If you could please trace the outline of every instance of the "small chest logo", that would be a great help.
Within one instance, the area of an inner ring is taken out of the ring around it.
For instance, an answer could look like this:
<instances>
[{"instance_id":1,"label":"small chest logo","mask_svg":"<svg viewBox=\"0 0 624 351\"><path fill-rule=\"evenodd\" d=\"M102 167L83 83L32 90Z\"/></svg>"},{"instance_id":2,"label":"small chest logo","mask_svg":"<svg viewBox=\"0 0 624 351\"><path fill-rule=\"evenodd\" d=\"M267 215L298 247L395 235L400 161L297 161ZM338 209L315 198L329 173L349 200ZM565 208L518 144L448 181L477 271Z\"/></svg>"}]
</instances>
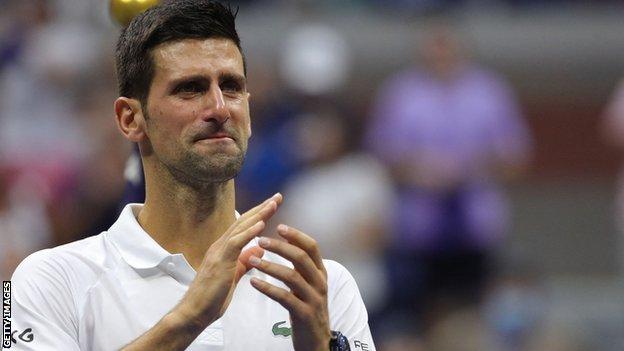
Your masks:
<instances>
[{"instance_id":1,"label":"small chest logo","mask_svg":"<svg viewBox=\"0 0 624 351\"><path fill-rule=\"evenodd\" d=\"M292 329L289 327L280 327L281 325L286 323L286 321L282 321L274 324L272 328L272 331L275 336L280 336L287 337L292 335Z\"/></svg>"}]
</instances>

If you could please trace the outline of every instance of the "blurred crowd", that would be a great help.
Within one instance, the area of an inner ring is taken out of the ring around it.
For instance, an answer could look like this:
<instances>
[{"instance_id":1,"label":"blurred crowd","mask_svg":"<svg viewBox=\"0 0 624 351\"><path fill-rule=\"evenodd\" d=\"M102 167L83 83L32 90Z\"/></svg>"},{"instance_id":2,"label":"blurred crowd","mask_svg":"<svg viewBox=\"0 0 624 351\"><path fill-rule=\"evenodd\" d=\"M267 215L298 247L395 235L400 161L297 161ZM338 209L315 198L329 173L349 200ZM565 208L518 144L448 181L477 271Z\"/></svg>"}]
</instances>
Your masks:
<instances>
[{"instance_id":1,"label":"blurred crowd","mask_svg":"<svg viewBox=\"0 0 624 351\"><path fill-rule=\"evenodd\" d=\"M354 275L367 306L378 350L452 351L475 350L528 351L591 350L584 335L549 314L549 297L536 262L528 262L522 254L500 258L500 248L510 230L512 209L506 193L507 184L525 175L534 154L534 139L513 88L500 73L473 60L464 39L442 15L432 18L408 65L381 79L367 82L368 98L352 98L353 54L344 35L324 23L301 22L282 35L284 44L276 62L256 61L248 53L253 133L243 171L236 179L238 211L244 211L279 190L286 198L277 218L315 236L326 258L340 261ZM105 2L70 0L0 0L0 276L7 281L16 265L31 252L100 233L115 220L129 186L140 184L140 165L129 144L117 133L111 108L116 95L112 50L118 30L107 18ZM377 1L350 1L373 12L380 7L417 12L476 3L472 1L451 0ZM618 94L608 111L606 133L620 145L624 139L624 94ZM261 1L240 1L242 11ZM510 1L500 3L522 5L539 1ZM301 8L314 7L310 1L299 1ZM281 1L266 1L267 6L280 7ZM322 1L316 7L333 6L330 1Z\"/></svg>"},{"instance_id":2,"label":"blurred crowd","mask_svg":"<svg viewBox=\"0 0 624 351\"><path fill-rule=\"evenodd\" d=\"M34 250L74 240L106 229L116 212L124 180L122 174L129 146L119 138L112 122L111 108L115 95L114 87L115 81L112 64L110 34L101 34L101 29L90 24L77 7L74 12L67 11L70 4L31 0L25 1L3 1L0 13L0 164L0 220L3 224L1 231L0 275L6 279L20 260Z\"/></svg>"}]
</instances>

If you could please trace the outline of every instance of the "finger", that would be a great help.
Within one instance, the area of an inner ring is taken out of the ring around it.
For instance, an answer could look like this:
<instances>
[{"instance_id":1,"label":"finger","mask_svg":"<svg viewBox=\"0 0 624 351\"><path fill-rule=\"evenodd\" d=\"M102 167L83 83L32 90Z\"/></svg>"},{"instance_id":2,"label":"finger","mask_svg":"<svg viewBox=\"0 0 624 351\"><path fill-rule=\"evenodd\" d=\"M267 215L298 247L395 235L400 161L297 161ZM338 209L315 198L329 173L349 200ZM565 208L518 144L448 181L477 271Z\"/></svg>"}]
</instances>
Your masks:
<instances>
[{"instance_id":1,"label":"finger","mask_svg":"<svg viewBox=\"0 0 624 351\"><path fill-rule=\"evenodd\" d=\"M239 264L237 265L237 269L235 281L238 282L242 276L254 267L249 261L250 256L259 257L263 257L265 250L257 246L252 247L252 248L245 250L239 255L238 260Z\"/></svg>"},{"instance_id":2,"label":"finger","mask_svg":"<svg viewBox=\"0 0 624 351\"><path fill-rule=\"evenodd\" d=\"M260 220L266 221L274 215L277 208L282 202L283 198L281 194L279 192L261 204L248 211L239 217L234 224L228 231L228 237L245 230Z\"/></svg>"},{"instance_id":3,"label":"finger","mask_svg":"<svg viewBox=\"0 0 624 351\"><path fill-rule=\"evenodd\" d=\"M281 281L288 286L295 295L304 301L312 301L318 295L310 284L302 277L300 273L295 270L283 265L261 259L255 256L251 256L248 261L253 267Z\"/></svg>"},{"instance_id":4,"label":"finger","mask_svg":"<svg viewBox=\"0 0 624 351\"><path fill-rule=\"evenodd\" d=\"M265 206L253 215L241 221L240 219L231 227L228 230L220 239L226 240L230 240L236 236L243 234L249 234L252 236L236 239L234 239L234 242L238 242L243 241L248 242L258 233L249 233L248 230L259 222L266 222L277 212L277 206L275 200L270 200ZM236 245L242 249L242 248L245 244L242 246Z\"/></svg>"},{"instance_id":5,"label":"finger","mask_svg":"<svg viewBox=\"0 0 624 351\"><path fill-rule=\"evenodd\" d=\"M317 242L313 238L302 232L294 228L287 226L283 224L279 224L277 228L278 234L285 239L290 243L298 247L307 252L310 257L314 262L317 268L325 272L325 270L319 248Z\"/></svg>"},{"instance_id":6,"label":"finger","mask_svg":"<svg viewBox=\"0 0 624 351\"><path fill-rule=\"evenodd\" d=\"M291 313L297 316L303 315L305 310L305 303L297 298L294 294L282 288L273 285L255 277L252 277L250 281L252 286L259 291L281 305Z\"/></svg>"},{"instance_id":7,"label":"finger","mask_svg":"<svg viewBox=\"0 0 624 351\"><path fill-rule=\"evenodd\" d=\"M236 248L241 249L255 237L261 233L255 230L248 230L259 223L263 223L262 231L266 226L266 222L276 213L277 209L276 205L274 201L269 201L270 206L259 212L249 219L239 228L240 232L230 233L226 239Z\"/></svg>"},{"instance_id":8,"label":"finger","mask_svg":"<svg viewBox=\"0 0 624 351\"><path fill-rule=\"evenodd\" d=\"M326 283L322 271L317 267L312 259L307 252L300 248L287 242L279 240L274 240L264 237L259 239L259 245L263 248L275 253L290 261L298 272L302 275L304 279L319 290L322 291L326 290Z\"/></svg>"},{"instance_id":9,"label":"finger","mask_svg":"<svg viewBox=\"0 0 624 351\"><path fill-rule=\"evenodd\" d=\"M253 208L242 214L239 219L241 219L245 220L245 219L254 215L264 208L270 201L275 201L277 205L281 204L283 200L283 196L279 193L277 193L272 196Z\"/></svg>"},{"instance_id":10,"label":"finger","mask_svg":"<svg viewBox=\"0 0 624 351\"><path fill-rule=\"evenodd\" d=\"M252 226L248 228L240 234L226 239L228 240L225 243L225 259L232 260L237 259L240 254L241 256L241 251L253 238L261 233L265 229L266 223L263 221L259 221Z\"/></svg>"}]
</instances>

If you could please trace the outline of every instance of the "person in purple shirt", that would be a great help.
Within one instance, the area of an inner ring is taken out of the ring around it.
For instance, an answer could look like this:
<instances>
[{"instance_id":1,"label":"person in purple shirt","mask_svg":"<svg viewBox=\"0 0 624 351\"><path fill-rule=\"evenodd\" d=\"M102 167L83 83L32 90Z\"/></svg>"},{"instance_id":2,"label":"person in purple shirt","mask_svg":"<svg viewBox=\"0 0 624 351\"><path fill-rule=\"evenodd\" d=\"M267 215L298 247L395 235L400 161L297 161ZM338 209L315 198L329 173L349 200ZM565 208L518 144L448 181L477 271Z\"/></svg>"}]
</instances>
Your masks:
<instances>
[{"instance_id":1,"label":"person in purple shirt","mask_svg":"<svg viewBox=\"0 0 624 351\"><path fill-rule=\"evenodd\" d=\"M422 49L424 65L407 69L391 77L380 88L374 104L366 138L367 147L390 168L396 184L398 197L394 210L393 239L388 252L389 274L391 287L390 310L406 311L413 316L420 316L428 310L444 306L477 302L487 277L491 254L503 236L508 224L508 206L500 185L501 181L517 173L525 167L530 156L531 140L512 92L508 85L494 73L469 62L462 54L459 41L449 27L439 26L428 31Z\"/></svg>"}]
</instances>

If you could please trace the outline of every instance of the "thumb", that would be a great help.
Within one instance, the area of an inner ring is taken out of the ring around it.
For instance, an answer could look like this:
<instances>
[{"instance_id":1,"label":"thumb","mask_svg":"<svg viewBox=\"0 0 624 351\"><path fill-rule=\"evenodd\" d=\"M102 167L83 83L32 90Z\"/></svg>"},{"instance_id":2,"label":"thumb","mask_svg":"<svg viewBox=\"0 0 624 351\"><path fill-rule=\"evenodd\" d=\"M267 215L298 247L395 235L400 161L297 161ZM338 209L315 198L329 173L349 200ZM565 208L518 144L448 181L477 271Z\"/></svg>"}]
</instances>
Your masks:
<instances>
[{"instance_id":1,"label":"thumb","mask_svg":"<svg viewBox=\"0 0 624 351\"><path fill-rule=\"evenodd\" d=\"M248 271L254 267L248 262L248 261L251 256L262 257L264 254L264 249L257 246L255 246L246 250L245 250L239 255L237 264L236 277L236 282L238 282L243 275Z\"/></svg>"}]
</instances>

